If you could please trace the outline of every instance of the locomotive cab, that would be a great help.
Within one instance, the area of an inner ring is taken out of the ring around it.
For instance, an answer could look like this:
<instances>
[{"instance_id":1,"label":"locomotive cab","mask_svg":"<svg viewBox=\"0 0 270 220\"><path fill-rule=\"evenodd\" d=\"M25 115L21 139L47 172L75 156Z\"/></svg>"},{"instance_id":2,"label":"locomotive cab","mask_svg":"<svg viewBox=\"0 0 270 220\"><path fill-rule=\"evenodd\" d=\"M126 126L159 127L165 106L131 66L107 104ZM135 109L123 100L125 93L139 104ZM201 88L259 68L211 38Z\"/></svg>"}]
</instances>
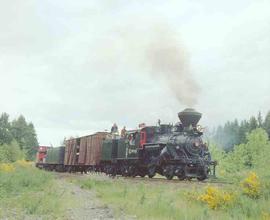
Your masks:
<instances>
[{"instance_id":1,"label":"locomotive cab","mask_svg":"<svg viewBox=\"0 0 270 220\"><path fill-rule=\"evenodd\" d=\"M155 134L156 127L152 126L146 126L148 127L143 127L140 131L140 146L138 147L143 148L144 145L148 143L152 143L154 142Z\"/></svg>"}]
</instances>

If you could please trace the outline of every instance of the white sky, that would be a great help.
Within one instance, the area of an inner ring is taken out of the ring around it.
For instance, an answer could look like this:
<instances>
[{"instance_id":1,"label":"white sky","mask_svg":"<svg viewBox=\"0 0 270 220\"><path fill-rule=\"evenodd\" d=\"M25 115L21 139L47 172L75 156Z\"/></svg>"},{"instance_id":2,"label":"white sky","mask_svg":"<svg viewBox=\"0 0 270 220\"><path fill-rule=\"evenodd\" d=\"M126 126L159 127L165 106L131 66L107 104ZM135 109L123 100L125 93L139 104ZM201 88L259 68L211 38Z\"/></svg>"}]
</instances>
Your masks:
<instances>
[{"instance_id":1,"label":"white sky","mask_svg":"<svg viewBox=\"0 0 270 220\"><path fill-rule=\"evenodd\" d=\"M188 106L178 101L162 78L154 78L144 66L145 62L144 48L155 36L152 31L157 28L169 29L171 34L187 51L193 79L200 87L195 108L204 114L201 124L212 127L235 118L243 119L255 114L260 110L265 114L270 108L270 1L266 0L236 0L221 1L207 0L203 1L189 0L164 1L160 0L145 1L103 0L94 1L50 0L39 1L31 0L18 0L8 1L0 0L0 112L7 112L13 118L21 114L34 123L40 144L51 144L58 145L64 137L83 135L110 128L112 123L116 121L119 126L125 125L130 128L135 127L142 121L154 125L159 117L164 122L177 122L177 113Z\"/></svg>"}]
</instances>

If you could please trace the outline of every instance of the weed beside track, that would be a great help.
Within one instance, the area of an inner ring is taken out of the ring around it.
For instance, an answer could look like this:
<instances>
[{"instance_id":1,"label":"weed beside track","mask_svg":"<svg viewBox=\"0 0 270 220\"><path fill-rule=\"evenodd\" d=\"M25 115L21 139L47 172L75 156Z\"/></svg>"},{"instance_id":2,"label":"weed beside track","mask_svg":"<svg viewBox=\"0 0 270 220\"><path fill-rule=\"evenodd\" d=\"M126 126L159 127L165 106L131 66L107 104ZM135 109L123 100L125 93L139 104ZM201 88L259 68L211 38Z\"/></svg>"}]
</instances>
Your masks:
<instances>
[{"instance_id":1,"label":"weed beside track","mask_svg":"<svg viewBox=\"0 0 270 220\"><path fill-rule=\"evenodd\" d=\"M102 203L113 208L116 215L116 217L124 213L132 218L139 219L232 219L268 219L265 217L269 216L269 208L270 204L268 188L260 188L260 196L256 198L251 197L245 193L243 186L239 183L228 183L225 181L217 179L200 182L196 180L188 181L180 181L176 179L171 181L158 177L153 179L136 177L136 178L117 177L111 178L105 175L99 174L89 174L85 175L77 174L59 174L65 176L68 180L84 189L94 191ZM246 187L252 187L247 180L243 179ZM251 178L247 177L248 181Z\"/></svg>"}]
</instances>

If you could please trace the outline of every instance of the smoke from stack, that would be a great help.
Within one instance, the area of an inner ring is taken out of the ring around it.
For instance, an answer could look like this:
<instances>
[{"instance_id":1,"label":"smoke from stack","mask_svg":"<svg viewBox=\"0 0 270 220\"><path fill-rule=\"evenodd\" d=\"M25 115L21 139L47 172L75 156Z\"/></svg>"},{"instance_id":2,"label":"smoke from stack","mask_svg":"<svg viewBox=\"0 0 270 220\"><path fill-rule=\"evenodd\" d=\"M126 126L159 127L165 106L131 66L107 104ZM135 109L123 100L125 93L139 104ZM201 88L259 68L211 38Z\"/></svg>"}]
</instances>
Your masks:
<instances>
[{"instance_id":1,"label":"smoke from stack","mask_svg":"<svg viewBox=\"0 0 270 220\"><path fill-rule=\"evenodd\" d=\"M182 103L190 107L194 106L196 104L199 91L200 90L198 85L194 79L189 65L188 59L188 55L186 51L174 34L168 30L162 29L156 33L156 35L152 42L148 45L147 54L151 68L151 71L154 76L159 76L164 79L167 84L178 100Z\"/></svg>"},{"instance_id":2,"label":"smoke from stack","mask_svg":"<svg viewBox=\"0 0 270 220\"><path fill-rule=\"evenodd\" d=\"M137 74L151 73L152 78L158 82L161 80L173 93L179 102L189 107L194 107L197 101L197 97L199 93L200 89L193 77L189 64L188 54L182 44L178 34L171 30L169 26L163 23L154 24L150 22L143 22L142 20L143 26L138 26L138 23L131 23L127 26L117 28L106 34L109 38L97 44L98 48L96 55L102 59L101 66L102 69L107 68L108 72L121 68L127 75L136 69Z\"/></svg>"}]
</instances>

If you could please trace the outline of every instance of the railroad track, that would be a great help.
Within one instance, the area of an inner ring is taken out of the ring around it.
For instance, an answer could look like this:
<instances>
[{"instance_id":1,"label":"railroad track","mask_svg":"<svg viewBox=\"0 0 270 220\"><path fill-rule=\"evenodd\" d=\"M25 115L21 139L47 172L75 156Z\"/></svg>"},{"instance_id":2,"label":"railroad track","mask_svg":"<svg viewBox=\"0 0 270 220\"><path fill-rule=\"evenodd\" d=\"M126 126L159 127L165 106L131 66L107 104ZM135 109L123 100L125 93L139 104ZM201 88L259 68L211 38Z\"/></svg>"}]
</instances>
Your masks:
<instances>
[{"instance_id":1,"label":"railroad track","mask_svg":"<svg viewBox=\"0 0 270 220\"><path fill-rule=\"evenodd\" d=\"M212 179L208 179L203 181L199 181L194 179L195 180L179 180L176 178L171 180L167 180L167 179L161 176L159 177L150 178L146 177L126 177L118 176L115 178L119 178L129 180L141 181L156 182L173 183L183 183L190 184L197 183L205 185L203 184L212 184L210 183L219 184L232 184L232 182L224 181L217 179L218 178Z\"/></svg>"},{"instance_id":2,"label":"railroad track","mask_svg":"<svg viewBox=\"0 0 270 220\"><path fill-rule=\"evenodd\" d=\"M147 183L153 183L174 184L195 185L217 184L219 185L219 184L223 185L232 184L232 182L227 181L223 181L217 178L212 178L202 181L198 181L197 179L191 180L182 180L182 181L175 178L171 180L167 180L165 177L161 176L157 176L153 178L143 177L138 177L140 176L134 177L124 177L119 175L119 176L112 177L101 173L96 173L93 172L85 174L77 173L60 173L59 177L65 178L72 177L77 178L75 177L82 178L92 177L105 180L110 180L114 179L125 180L138 183L142 182Z\"/></svg>"}]
</instances>

